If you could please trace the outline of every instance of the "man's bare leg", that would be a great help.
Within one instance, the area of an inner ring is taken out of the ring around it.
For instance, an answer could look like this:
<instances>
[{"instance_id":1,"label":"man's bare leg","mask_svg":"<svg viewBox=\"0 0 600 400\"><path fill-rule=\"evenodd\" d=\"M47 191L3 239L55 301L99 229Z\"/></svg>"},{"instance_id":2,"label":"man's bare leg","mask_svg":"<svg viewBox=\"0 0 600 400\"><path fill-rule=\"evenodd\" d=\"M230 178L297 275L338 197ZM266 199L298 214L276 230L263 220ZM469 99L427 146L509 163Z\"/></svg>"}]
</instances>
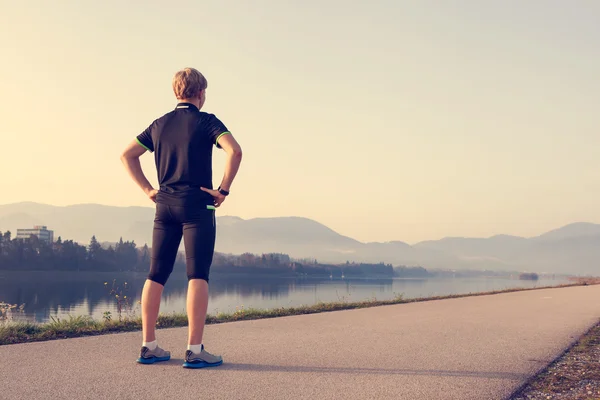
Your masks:
<instances>
[{"instance_id":1,"label":"man's bare leg","mask_svg":"<svg viewBox=\"0 0 600 400\"><path fill-rule=\"evenodd\" d=\"M214 367L222 364L223 360L221 356L216 356L205 351L202 343L208 303L208 282L202 279L191 279L188 285L187 304L187 308L189 327L189 337L185 360L183 367L188 368L195 368Z\"/></svg>"},{"instance_id":2,"label":"man's bare leg","mask_svg":"<svg viewBox=\"0 0 600 400\"><path fill-rule=\"evenodd\" d=\"M170 358L170 352L164 350L157 345L155 332L161 298L164 286L149 279L145 282L142 294L142 317L143 339L142 348L137 362L143 364L152 364L161 361L168 361Z\"/></svg>"},{"instance_id":3,"label":"man's bare leg","mask_svg":"<svg viewBox=\"0 0 600 400\"><path fill-rule=\"evenodd\" d=\"M189 326L189 345L198 345L202 344L203 335L206 318L208 303L208 282L202 279L191 279L188 284L187 303L187 310Z\"/></svg>"},{"instance_id":4,"label":"man's bare leg","mask_svg":"<svg viewBox=\"0 0 600 400\"><path fill-rule=\"evenodd\" d=\"M142 318L143 340L145 342L152 342L157 339L155 333L157 320L159 312L160 303L164 286L158 283L148 279L144 285L142 293Z\"/></svg>"}]
</instances>

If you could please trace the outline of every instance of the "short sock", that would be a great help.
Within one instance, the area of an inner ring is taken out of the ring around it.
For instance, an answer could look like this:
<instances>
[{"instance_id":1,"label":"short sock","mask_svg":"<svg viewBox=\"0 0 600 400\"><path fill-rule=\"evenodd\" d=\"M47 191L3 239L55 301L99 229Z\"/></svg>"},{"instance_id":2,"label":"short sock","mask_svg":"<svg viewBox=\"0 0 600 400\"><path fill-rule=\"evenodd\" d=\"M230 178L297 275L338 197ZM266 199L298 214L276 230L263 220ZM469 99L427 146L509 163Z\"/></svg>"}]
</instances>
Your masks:
<instances>
[{"instance_id":1,"label":"short sock","mask_svg":"<svg viewBox=\"0 0 600 400\"><path fill-rule=\"evenodd\" d=\"M157 340L155 340L151 342L143 342L142 346L145 347L146 347L151 351L155 350L157 347Z\"/></svg>"},{"instance_id":2,"label":"short sock","mask_svg":"<svg viewBox=\"0 0 600 400\"><path fill-rule=\"evenodd\" d=\"M203 344L199 344L197 345L188 345L187 351L188 350L189 350L193 352L195 354L199 354L201 353L203 348Z\"/></svg>"}]
</instances>

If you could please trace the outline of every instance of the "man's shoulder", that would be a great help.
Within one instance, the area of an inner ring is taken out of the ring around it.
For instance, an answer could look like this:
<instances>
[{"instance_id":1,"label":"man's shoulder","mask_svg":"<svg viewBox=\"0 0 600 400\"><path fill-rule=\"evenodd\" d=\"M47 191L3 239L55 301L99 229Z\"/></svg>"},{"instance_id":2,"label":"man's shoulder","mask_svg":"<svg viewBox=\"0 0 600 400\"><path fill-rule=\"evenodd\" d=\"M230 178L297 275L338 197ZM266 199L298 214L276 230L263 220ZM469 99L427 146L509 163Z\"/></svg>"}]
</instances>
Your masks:
<instances>
[{"instance_id":1,"label":"man's shoulder","mask_svg":"<svg viewBox=\"0 0 600 400\"><path fill-rule=\"evenodd\" d=\"M204 119L209 119L216 118L215 114L208 112L203 111L199 111L199 115Z\"/></svg>"},{"instance_id":2,"label":"man's shoulder","mask_svg":"<svg viewBox=\"0 0 600 400\"><path fill-rule=\"evenodd\" d=\"M222 121L213 113L202 111L198 113L200 121L205 124L213 125L218 124L222 124Z\"/></svg>"},{"instance_id":3,"label":"man's shoulder","mask_svg":"<svg viewBox=\"0 0 600 400\"><path fill-rule=\"evenodd\" d=\"M155 125L159 124L164 121L170 117L174 114L174 111L170 111L158 117L153 120L151 125Z\"/></svg>"},{"instance_id":4,"label":"man's shoulder","mask_svg":"<svg viewBox=\"0 0 600 400\"><path fill-rule=\"evenodd\" d=\"M163 121L175 115L176 114L176 110L172 110L168 112L159 117L154 121Z\"/></svg>"},{"instance_id":5,"label":"man's shoulder","mask_svg":"<svg viewBox=\"0 0 600 400\"><path fill-rule=\"evenodd\" d=\"M171 119L172 116L174 116L174 111L172 110L153 120L149 128L155 130L155 129L163 127L167 121Z\"/></svg>"}]
</instances>

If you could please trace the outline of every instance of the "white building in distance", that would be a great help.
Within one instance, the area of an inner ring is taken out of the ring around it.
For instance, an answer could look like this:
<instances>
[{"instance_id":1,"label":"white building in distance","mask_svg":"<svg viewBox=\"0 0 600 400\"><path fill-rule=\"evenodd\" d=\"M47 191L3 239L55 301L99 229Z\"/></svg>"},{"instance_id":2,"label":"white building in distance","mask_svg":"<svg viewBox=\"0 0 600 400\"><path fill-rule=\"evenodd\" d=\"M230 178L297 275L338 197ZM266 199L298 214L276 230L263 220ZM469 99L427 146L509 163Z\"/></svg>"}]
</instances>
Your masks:
<instances>
[{"instance_id":1,"label":"white building in distance","mask_svg":"<svg viewBox=\"0 0 600 400\"><path fill-rule=\"evenodd\" d=\"M46 226L34 226L33 229L17 229L17 234L16 239L28 239L33 236L37 236L39 240L44 241L48 243L54 243L54 233L52 230L48 230Z\"/></svg>"}]
</instances>

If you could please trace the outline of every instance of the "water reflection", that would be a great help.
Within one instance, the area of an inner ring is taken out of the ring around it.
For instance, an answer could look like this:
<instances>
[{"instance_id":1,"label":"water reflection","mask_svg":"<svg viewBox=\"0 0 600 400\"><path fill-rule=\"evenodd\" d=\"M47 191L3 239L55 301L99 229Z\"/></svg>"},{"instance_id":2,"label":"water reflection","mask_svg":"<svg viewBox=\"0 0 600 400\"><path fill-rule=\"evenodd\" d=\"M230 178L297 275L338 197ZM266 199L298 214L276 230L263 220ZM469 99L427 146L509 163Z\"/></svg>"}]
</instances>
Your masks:
<instances>
[{"instance_id":1,"label":"water reflection","mask_svg":"<svg viewBox=\"0 0 600 400\"><path fill-rule=\"evenodd\" d=\"M357 301L369 299L391 299L401 294L408 298L497 290L506 288L557 285L565 281L559 280L542 280L535 282L496 278L414 279L361 279L357 280L289 278L261 276L220 275L216 273L211 275L209 313L236 311L236 307L272 308L314 304L320 302L343 301ZM121 289L127 281L127 289L122 292L134 306L132 312L140 314L138 303L146 275L143 273L82 273L62 272L0 272L0 300L12 304L25 304L25 319L45 322L51 317L64 317L68 315L89 315L100 319L105 311L115 314L117 309L115 298L108 293L114 281ZM185 274L175 271L165 287L161 308L162 312L184 312L187 281Z\"/></svg>"}]
</instances>

